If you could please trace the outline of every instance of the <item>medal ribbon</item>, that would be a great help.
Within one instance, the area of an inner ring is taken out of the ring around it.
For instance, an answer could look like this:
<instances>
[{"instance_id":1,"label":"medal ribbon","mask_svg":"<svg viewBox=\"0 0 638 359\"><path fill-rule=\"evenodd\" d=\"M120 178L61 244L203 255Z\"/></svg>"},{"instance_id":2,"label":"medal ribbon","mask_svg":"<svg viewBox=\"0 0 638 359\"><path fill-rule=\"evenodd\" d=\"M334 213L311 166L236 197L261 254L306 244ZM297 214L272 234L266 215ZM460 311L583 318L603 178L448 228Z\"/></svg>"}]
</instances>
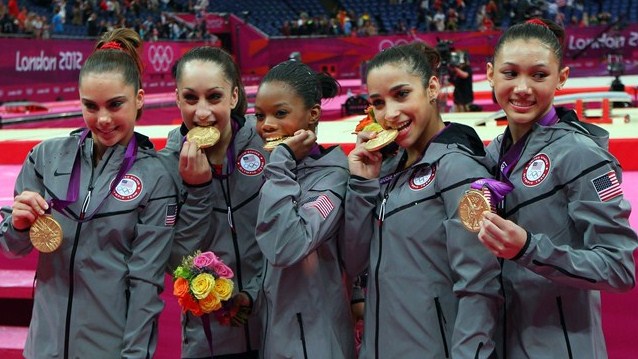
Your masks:
<instances>
[{"instance_id":1,"label":"medal ribbon","mask_svg":"<svg viewBox=\"0 0 638 359\"><path fill-rule=\"evenodd\" d=\"M81 174L81 166L80 153L82 145L90 132L87 128L82 133L78 142L78 147L74 161L66 197L64 200L60 199L51 199L49 205L64 215L64 209L78 200ZM112 183L106 196L97 207L90 215L81 217L77 222L84 222L89 221L102 206L111 193L119 183L124 176L131 168L137 155L137 141L134 133L127 146L124 159L116 177Z\"/></svg>"},{"instance_id":2,"label":"medal ribbon","mask_svg":"<svg viewBox=\"0 0 638 359\"><path fill-rule=\"evenodd\" d=\"M513 190L514 186L509 179L509 176L521 157L526 139L531 131L528 131L525 135L516 142L504 155L499 162L500 173L499 177L502 181L486 178L477 180L471 184L471 188L480 190L486 187L490 192L489 200L492 207L503 200L505 196ZM555 107L551 106L549 111L536 122L543 126L551 126L558 122L558 116ZM508 126L504 136L506 141L511 140L511 135Z\"/></svg>"}]
</instances>

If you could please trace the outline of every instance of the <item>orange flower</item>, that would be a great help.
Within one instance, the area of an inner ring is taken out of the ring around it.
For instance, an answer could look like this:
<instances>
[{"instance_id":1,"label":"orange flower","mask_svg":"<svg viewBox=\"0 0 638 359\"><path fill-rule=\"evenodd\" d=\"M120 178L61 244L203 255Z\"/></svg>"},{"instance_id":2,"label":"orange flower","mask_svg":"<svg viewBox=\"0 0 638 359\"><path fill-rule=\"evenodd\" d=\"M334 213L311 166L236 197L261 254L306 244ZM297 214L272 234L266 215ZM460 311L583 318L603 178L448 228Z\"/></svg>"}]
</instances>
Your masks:
<instances>
[{"instance_id":1,"label":"orange flower","mask_svg":"<svg viewBox=\"0 0 638 359\"><path fill-rule=\"evenodd\" d=\"M190 311L193 315L198 316L202 316L203 312L200 307L198 302L191 296L189 295L185 295L185 296L178 298L178 303L181 307L184 313L188 311Z\"/></svg>"},{"instance_id":2,"label":"orange flower","mask_svg":"<svg viewBox=\"0 0 638 359\"><path fill-rule=\"evenodd\" d=\"M188 289L189 291L189 285L188 281L184 278L177 278L174 283L173 293L176 297L180 298L184 296L189 294Z\"/></svg>"}]
</instances>

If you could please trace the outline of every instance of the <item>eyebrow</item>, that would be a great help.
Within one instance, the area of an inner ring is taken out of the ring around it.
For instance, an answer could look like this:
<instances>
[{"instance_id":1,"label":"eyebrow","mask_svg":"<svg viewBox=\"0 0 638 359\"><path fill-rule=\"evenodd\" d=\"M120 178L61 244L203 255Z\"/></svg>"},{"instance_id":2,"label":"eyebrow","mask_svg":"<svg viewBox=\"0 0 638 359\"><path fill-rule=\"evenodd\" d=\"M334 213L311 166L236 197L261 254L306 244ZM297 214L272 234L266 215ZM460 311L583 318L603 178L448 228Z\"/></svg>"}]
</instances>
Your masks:
<instances>
[{"instance_id":1,"label":"eyebrow","mask_svg":"<svg viewBox=\"0 0 638 359\"><path fill-rule=\"evenodd\" d=\"M106 100L107 103L112 102L118 100L122 100L126 101L127 97L124 95L120 95L122 96L117 96ZM81 101L87 103L85 102L91 103L95 103L95 101L85 98L81 98Z\"/></svg>"},{"instance_id":2,"label":"eyebrow","mask_svg":"<svg viewBox=\"0 0 638 359\"><path fill-rule=\"evenodd\" d=\"M394 92L402 88L411 85L408 83L403 83L394 86L389 89L389 92ZM380 97L380 95L375 93L369 93L368 95L370 98L375 97Z\"/></svg>"}]
</instances>

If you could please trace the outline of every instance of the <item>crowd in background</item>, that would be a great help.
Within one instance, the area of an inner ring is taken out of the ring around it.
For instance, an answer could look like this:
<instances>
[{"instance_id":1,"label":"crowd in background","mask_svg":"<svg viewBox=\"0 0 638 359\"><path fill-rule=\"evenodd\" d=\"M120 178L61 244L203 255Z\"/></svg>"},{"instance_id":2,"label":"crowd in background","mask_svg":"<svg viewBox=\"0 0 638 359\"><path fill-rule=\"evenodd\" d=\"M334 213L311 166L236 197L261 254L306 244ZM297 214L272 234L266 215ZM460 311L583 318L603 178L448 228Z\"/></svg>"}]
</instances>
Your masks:
<instances>
[{"instance_id":1,"label":"crowd in background","mask_svg":"<svg viewBox=\"0 0 638 359\"><path fill-rule=\"evenodd\" d=\"M596 1L597 5L590 12L586 11L585 0L482 0L476 14L467 14L466 2L462 0L388 0L391 5L410 3L417 17L397 16L395 23L385 23L380 14L364 11L358 13L354 10L341 7L336 10L333 16L313 14L307 11L300 12L298 18L283 21L279 36L371 36L379 34L396 34L422 32L469 30L487 31L506 27L532 17L542 16L564 26L584 26L609 23L614 20L611 14L603 9L603 1ZM0 33L46 38L52 35L86 36L93 37L117 27L133 27L147 42L159 39L182 40L206 40L213 36L207 33L203 20L199 22L201 26L190 27L166 15L166 12L181 12L202 13L208 6L208 0L190 0L183 2L171 0L0 0ZM34 6L48 11L33 11Z\"/></svg>"}]
</instances>

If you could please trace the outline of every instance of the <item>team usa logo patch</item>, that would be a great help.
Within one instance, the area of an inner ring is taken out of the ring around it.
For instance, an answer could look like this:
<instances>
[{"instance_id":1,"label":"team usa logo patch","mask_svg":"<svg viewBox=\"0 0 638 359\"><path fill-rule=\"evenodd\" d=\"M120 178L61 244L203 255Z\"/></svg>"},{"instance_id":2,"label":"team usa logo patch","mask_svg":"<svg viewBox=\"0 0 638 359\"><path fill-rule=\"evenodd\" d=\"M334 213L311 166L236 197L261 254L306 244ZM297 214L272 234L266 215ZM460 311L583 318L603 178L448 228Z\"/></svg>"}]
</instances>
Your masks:
<instances>
[{"instance_id":1,"label":"team usa logo patch","mask_svg":"<svg viewBox=\"0 0 638 359\"><path fill-rule=\"evenodd\" d=\"M539 185L546 178L549 173L551 165L549 157L542 153L533 157L526 165L523 170L522 179L523 184L528 187L533 187Z\"/></svg>"},{"instance_id":2,"label":"team usa logo patch","mask_svg":"<svg viewBox=\"0 0 638 359\"><path fill-rule=\"evenodd\" d=\"M416 171L412 176L409 181L409 186L412 190L417 191L421 190L425 188L432 182L435 177L436 170L435 166L429 166L431 167L424 168Z\"/></svg>"},{"instance_id":3,"label":"team usa logo patch","mask_svg":"<svg viewBox=\"0 0 638 359\"><path fill-rule=\"evenodd\" d=\"M141 194L143 186L142 182L140 178L134 175L126 174L120 181L117 186L113 189L112 194L115 198L121 201L130 201L136 198Z\"/></svg>"},{"instance_id":4,"label":"team usa logo patch","mask_svg":"<svg viewBox=\"0 0 638 359\"><path fill-rule=\"evenodd\" d=\"M240 172L246 175L250 176L254 176L262 173L266 162L265 157L261 153L256 150L252 149L247 149L241 153L237 162L237 166Z\"/></svg>"}]
</instances>

